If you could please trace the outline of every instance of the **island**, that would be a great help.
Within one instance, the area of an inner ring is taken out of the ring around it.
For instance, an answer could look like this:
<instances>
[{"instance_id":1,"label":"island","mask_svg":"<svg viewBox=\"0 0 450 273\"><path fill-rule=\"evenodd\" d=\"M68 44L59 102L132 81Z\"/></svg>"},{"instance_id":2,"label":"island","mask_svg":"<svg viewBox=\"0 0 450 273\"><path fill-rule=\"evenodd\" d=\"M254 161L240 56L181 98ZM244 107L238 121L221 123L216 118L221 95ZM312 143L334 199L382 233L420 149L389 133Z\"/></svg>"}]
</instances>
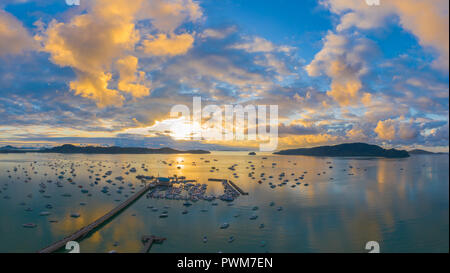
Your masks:
<instances>
[{"instance_id":1,"label":"island","mask_svg":"<svg viewBox=\"0 0 450 273\"><path fill-rule=\"evenodd\" d=\"M296 155L315 156L338 157L363 157L361 156L370 157L399 158L409 157L409 153L405 150L387 149L382 148L378 146L365 143L347 143L331 146L322 146L310 148L304 148L284 150L276 152L273 154L284 155Z\"/></svg>"},{"instance_id":2,"label":"island","mask_svg":"<svg viewBox=\"0 0 450 273\"><path fill-rule=\"evenodd\" d=\"M0 153L31 153L29 152L38 153L50 153L73 154L210 154L210 152L203 150L193 150L181 151L166 147L162 148L158 148L152 149L153 148L133 147L123 147L113 146L109 147L95 146L77 146L69 144L64 144L64 145L51 148L46 148L38 150L24 149L0 149Z\"/></svg>"},{"instance_id":3,"label":"island","mask_svg":"<svg viewBox=\"0 0 450 273\"><path fill-rule=\"evenodd\" d=\"M420 149L415 149L407 152L411 155L442 155L447 153L439 152L435 153L435 152L428 151Z\"/></svg>"}]
</instances>

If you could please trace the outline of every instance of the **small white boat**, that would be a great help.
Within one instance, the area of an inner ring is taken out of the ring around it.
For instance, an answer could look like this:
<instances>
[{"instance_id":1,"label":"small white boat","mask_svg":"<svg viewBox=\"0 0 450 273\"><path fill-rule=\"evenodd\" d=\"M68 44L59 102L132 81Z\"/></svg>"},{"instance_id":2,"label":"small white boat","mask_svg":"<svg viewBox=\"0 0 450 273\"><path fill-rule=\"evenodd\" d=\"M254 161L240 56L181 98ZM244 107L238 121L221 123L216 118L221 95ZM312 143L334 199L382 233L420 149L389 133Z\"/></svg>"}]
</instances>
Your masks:
<instances>
[{"instance_id":1,"label":"small white boat","mask_svg":"<svg viewBox=\"0 0 450 273\"><path fill-rule=\"evenodd\" d=\"M163 218L167 218L168 216L168 214L167 213L163 213L158 217Z\"/></svg>"}]
</instances>

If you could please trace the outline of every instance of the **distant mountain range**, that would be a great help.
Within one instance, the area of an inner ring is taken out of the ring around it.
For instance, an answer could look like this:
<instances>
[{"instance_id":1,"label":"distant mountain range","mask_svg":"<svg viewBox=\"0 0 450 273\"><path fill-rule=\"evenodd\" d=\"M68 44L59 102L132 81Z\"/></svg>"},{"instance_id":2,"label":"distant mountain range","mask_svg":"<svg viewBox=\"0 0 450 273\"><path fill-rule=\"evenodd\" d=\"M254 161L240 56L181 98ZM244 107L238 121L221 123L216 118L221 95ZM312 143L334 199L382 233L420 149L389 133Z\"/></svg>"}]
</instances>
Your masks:
<instances>
[{"instance_id":1,"label":"distant mountain range","mask_svg":"<svg viewBox=\"0 0 450 273\"><path fill-rule=\"evenodd\" d=\"M273 154L286 155L297 155L316 156L339 157L365 156L372 157L399 158L409 157L409 153L404 150L388 149L384 149L376 145L372 145L364 143L349 143L347 144L343 144L332 146L323 146L311 148L306 148L283 150Z\"/></svg>"},{"instance_id":2,"label":"distant mountain range","mask_svg":"<svg viewBox=\"0 0 450 273\"><path fill-rule=\"evenodd\" d=\"M439 155L446 154L448 153L439 152L437 153L424 150L420 149L415 149L407 152L411 155Z\"/></svg>"},{"instance_id":3,"label":"distant mountain range","mask_svg":"<svg viewBox=\"0 0 450 273\"><path fill-rule=\"evenodd\" d=\"M36 150L36 148L28 147L16 147L9 145L1 147L0 146L0 151L7 150Z\"/></svg>"},{"instance_id":4,"label":"distant mountain range","mask_svg":"<svg viewBox=\"0 0 450 273\"><path fill-rule=\"evenodd\" d=\"M311 148L305 148L282 150L273 154L286 155L326 156L331 157L366 156L372 157L401 158L408 157L411 155L431 155L448 154L446 153L434 153L426 150L416 149L409 151L393 149L384 149L376 145L372 145L364 143L349 143L331 146L322 146ZM51 148L42 148L40 149L28 147L15 147L11 145L0 147L0 153L50 153L73 154L77 153L82 154L208 154L211 152L204 150L190 150L184 151L165 147L165 148L124 147L112 146L113 147L91 146L77 146L69 144L64 145Z\"/></svg>"},{"instance_id":5,"label":"distant mountain range","mask_svg":"<svg viewBox=\"0 0 450 273\"><path fill-rule=\"evenodd\" d=\"M7 146L0 147L0 151L3 150L15 150L19 148L17 148L9 145Z\"/></svg>"},{"instance_id":6,"label":"distant mountain range","mask_svg":"<svg viewBox=\"0 0 450 273\"><path fill-rule=\"evenodd\" d=\"M209 154L209 151L199 150L194 150L182 151L169 148L161 148L153 149L149 148L133 147L111 147L89 146L77 146L69 144L64 144L64 145L56 147L37 150L23 149L14 149L14 147L8 148L3 147L0 149L0 153L25 153L29 152L42 153L52 153L73 154L77 153L82 154Z\"/></svg>"}]
</instances>

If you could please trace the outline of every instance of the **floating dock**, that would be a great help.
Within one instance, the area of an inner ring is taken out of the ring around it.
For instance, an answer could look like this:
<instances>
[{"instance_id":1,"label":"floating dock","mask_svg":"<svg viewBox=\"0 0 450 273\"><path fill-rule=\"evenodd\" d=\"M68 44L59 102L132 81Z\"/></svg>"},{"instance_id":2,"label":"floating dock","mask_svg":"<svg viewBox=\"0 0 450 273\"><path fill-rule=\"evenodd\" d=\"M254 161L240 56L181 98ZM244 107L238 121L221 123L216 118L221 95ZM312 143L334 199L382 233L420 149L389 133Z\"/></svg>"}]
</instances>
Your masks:
<instances>
[{"instance_id":1,"label":"floating dock","mask_svg":"<svg viewBox=\"0 0 450 273\"><path fill-rule=\"evenodd\" d=\"M242 195L248 195L248 193L243 191L241 188L231 181L226 179L221 179L209 178L208 181L221 182L225 182L229 184L230 185Z\"/></svg>"},{"instance_id":2,"label":"floating dock","mask_svg":"<svg viewBox=\"0 0 450 273\"><path fill-rule=\"evenodd\" d=\"M106 214L87 226L84 227L72 234L56 242L45 248L41 249L38 253L51 253L56 251L64 247L70 241L76 241L84 238L91 232L117 215L123 210L127 208L130 205L137 200L150 189L156 187L157 185L150 183L144 187L144 188L137 192L125 201Z\"/></svg>"},{"instance_id":3,"label":"floating dock","mask_svg":"<svg viewBox=\"0 0 450 273\"><path fill-rule=\"evenodd\" d=\"M241 188L231 181L229 180L226 181L233 187L242 195L248 195L248 193L243 191Z\"/></svg>"},{"instance_id":4,"label":"floating dock","mask_svg":"<svg viewBox=\"0 0 450 273\"><path fill-rule=\"evenodd\" d=\"M144 235L141 240L144 245L143 249L142 249L141 253L148 253L151 247L154 243L161 243L166 240L166 238L154 236L155 235L147 236L149 235Z\"/></svg>"},{"instance_id":5,"label":"floating dock","mask_svg":"<svg viewBox=\"0 0 450 273\"><path fill-rule=\"evenodd\" d=\"M219 182L227 182L227 180L225 179L221 179L209 178L208 181Z\"/></svg>"}]
</instances>

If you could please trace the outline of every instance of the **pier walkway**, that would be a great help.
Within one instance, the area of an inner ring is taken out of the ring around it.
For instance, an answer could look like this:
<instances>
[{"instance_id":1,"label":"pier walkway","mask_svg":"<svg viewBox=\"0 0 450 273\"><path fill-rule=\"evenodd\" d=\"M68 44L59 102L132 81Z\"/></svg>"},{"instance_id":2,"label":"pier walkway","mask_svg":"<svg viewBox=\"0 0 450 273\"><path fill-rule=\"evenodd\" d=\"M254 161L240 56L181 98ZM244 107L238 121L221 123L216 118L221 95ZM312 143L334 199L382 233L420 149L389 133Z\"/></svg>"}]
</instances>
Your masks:
<instances>
[{"instance_id":1,"label":"pier walkway","mask_svg":"<svg viewBox=\"0 0 450 273\"><path fill-rule=\"evenodd\" d=\"M84 227L72 234L56 242L45 248L41 249L38 253L51 253L56 251L64 247L70 241L76 241L85 237L91 232L117 215L126 208L141 197L145 193L150 189L157 186L149 182L149 184L145 185L143 189L140 190L130 197L125 201L92 223Z\"/></svg>"},{"instance_id":2,"label":"pier walkway","mask_svg":"<svg viewBox=\"0 0 450 273\"><path fill-rule=\"evenodd\" d=\"M225 182L229 184L230 185L242 195L248 195L248 193L243 191L240 187L231 181L226 179L221 179L209 178L208 181L221 182Z\"/></svg>"},{"instance_id":3,"label":"pier walkway","mask_svg":"<svg viewBox=\"0 0 450 273\"><path fill-rule=\"evenodd\" d=\"M227 182L233 187L242 195L248 195L248 193L243 191L241 188L231 181L229 179Z\"/></svg>"}]
</instances>

